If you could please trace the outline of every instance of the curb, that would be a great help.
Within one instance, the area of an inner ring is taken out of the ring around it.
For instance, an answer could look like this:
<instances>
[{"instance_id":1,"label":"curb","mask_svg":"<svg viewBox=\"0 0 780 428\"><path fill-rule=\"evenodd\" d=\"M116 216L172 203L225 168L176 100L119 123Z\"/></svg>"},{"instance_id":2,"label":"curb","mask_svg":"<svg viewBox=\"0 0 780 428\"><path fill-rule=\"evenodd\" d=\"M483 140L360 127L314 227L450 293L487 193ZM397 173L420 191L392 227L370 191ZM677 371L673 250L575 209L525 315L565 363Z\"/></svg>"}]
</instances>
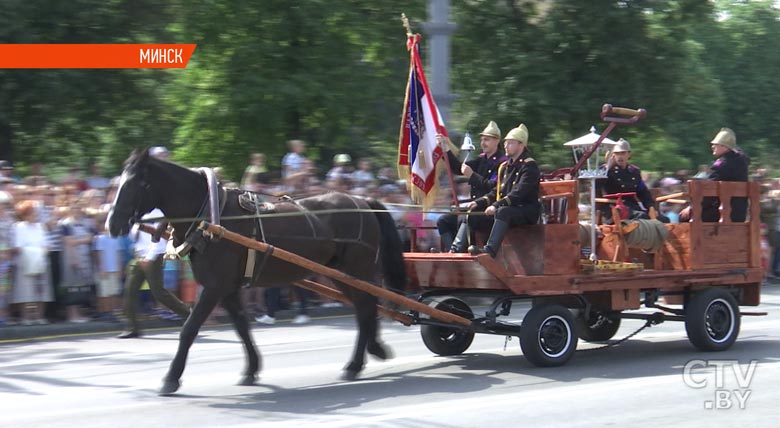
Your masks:
<instances>
[{"instance_id":1,"label":"curb","mask_svg":"<svg viewBox=\"0 0 780 428\"><path fill-rule=\"evenodd\" d=\"M11 343L38 341L59 338L66 336L77 336L107 333L118 334L123 328L123 323L98 321L92 321L84 323L78 323L59 322L43 325L21 326L22 325L0 327L0 345ZM317 307L307 308L307 313L314 321L318 318L353 315L353 309L348 306L335 308L325 308ZM153 330L179 329L184 322L156 319L140 320L139 323L144 331ZM277 325L287 323L297 315L297 310L279 310L277 314ZM219 324L204 325L200 329L221 328L232 328L228 315L226 315L217 317ZM250 327L260 326L271 327L263 325L250 320Z\"/></svg>"}]
</instances>

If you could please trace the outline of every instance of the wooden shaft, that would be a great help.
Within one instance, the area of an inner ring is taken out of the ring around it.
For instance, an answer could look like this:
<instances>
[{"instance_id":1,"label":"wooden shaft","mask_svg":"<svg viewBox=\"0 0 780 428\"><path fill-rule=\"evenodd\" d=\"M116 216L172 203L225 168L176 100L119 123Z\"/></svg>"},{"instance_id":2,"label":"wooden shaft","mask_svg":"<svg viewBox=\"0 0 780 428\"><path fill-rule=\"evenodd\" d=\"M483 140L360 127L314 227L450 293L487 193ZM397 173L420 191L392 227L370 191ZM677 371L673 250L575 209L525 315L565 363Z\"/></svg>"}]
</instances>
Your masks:
<instances>
[{"instance_id":1,"label":"wooden shaft","mask_svg":"<svg viewBox=\"0 0 780 428\"><path fill-rule=\"evenodd\" d=\"M152 235L152 242L155 243L159 242L161 237L167 230L169 223L170 222L164 221L159 223L154 232Z\"/></svg>"},{"instance_id":2,"label":"wooden shaft","mask_svg":"<svg viewBox=\"0 0 780 428\"><path fill-rule=\"evenodd\" d=\"M293 282L293 285L297 286L322 295L333 300L336 300L348 305L352 306L352 302L342 293L340 291L311 280L302 280L300 281ZM388 309L380 305L376 306L380 314L408 326L412 325L413 321L411 317L402 313Z\"/></svg>"},{"instance_id":3,"label":"wooden shaft","mask_svg":"<svg viewBox=\"0 0 780 428\"><path fill-rule=\"evenodd\" d=\"M157 228L154 227L150 224L146 223L142 223L138 225L140 231L154 235L156 232L157 234ZM167 241L170 237L170 236L169 232L165 231L159 236L163 239Z\"/></svg>"},{"instance_id":4,"label":"wooden shaft","mask_svg":"<svg viewBox=\"0 0 780 428\"><path fill-rule=\"evenodd\" d=\"M611 110L612 113L625 116L638 116L642 114L639 110L621 107L612 107Z\"/></svg>"},{"instance_id":5,"label":"wooden shaft","mask_svg":"<svg viewBox=\"0 0 780 428\"><path fill-rule=\"evenodd\" d=\"M227 230L223 227L210 224L206 222L202 222L199 228L207 231L218 237L227 239L243 246L266 252L275 257L309 270L339 281L365 292L386 300L409 308L413 310L430 316L441 321L452 323L467 327L471 327L471 321L451 313L435 309L429 306L353 277L342 272L314 262L290 252Z\"/></svg>"},{"instance_id":6,"label":"wooden shaft","mask_svg":"<svg viewBox=\"0 0 780 428\"><path fill-rule=\"evenodd\" d=\"M540 199L544 200L562 198L570 198L574 196L573 192L565 192L561 193L545 195L541 196Z\"/></svg>"},{"instance_id":7,"label":"wooden shaft","mask_svg":"<svg viewBox=\"0 0 780 428\"><path fill-rule=\"evenodd\" d=\"M670 199L676 199L685 196L687 196L687 192L678 192L676 193L660 196L656 198L655 199L656 202L662 202L666 201Z\"/></svg>"},{"instance_id":8,"label":"wooden shaft","mask_svg":"<svg viewBox=\"0 0 780 428\"><path fill-rule=\"evenodd\" d=\"M313 281L307 280L293 282L293 285L303 288L322 295L333 300L336 300L346 304L352 305L351 301L339 291ZM380 314L410 327L413 322L411 317L402 313L388 309L378 304L378 310ZM144 223L139 225L139 230L152 234L157 230L149 224ZM166 230L161 236L165 239L169 239L169 234Z\"/></svg>"}]
</instances>

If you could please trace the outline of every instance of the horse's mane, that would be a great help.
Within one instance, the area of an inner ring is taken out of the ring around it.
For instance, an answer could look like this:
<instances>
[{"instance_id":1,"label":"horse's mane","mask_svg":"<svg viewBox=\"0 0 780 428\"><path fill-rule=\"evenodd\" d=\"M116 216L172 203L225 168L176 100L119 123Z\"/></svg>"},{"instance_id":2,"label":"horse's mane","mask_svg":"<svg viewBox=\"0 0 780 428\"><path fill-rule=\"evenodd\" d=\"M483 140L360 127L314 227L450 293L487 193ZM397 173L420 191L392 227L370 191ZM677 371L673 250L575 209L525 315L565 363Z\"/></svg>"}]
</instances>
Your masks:
<instances>
[{"instance_id":1,"label":"horse's mane","mask_svg":"<svg viewBox=\"0 0 780 428\"><path fill-rule=\"evenodd\" d=\"M149 155L147 150L134 150L124 163L124 169L133 172L137 172L136 169L143 163L162 167L164 169L179 169L190 172L195 175L200 175L197 171L172 161L162 159Z\"/></svg>"}]
</instances>

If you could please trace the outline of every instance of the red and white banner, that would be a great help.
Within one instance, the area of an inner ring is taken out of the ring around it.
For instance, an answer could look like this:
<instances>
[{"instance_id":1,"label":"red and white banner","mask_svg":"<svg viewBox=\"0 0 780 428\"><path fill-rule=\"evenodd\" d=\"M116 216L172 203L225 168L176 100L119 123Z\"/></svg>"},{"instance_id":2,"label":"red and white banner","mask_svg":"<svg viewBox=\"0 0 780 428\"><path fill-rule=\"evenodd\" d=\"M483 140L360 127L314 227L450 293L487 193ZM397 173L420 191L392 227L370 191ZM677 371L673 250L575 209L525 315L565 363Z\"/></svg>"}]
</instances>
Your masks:
<instances>
[{"instance_id":1,"label":"red and white banner","mask_svg":"<svg viewBox=\"0 0 780 428\"><path fill-rule=\"evenodd\" d=\"M437 165L444 155L443 150L437 145L436 134L448 135L439 111L426 81L419 53L419 46L420 34L408 36L407 46L410 52L410 67L400 131L399 142L398 169L400 178L405 179L409 183L412 199L421 204L426 208L433 204L438 187L436 182L438 173Z\"/></svg>"}]
</instances>

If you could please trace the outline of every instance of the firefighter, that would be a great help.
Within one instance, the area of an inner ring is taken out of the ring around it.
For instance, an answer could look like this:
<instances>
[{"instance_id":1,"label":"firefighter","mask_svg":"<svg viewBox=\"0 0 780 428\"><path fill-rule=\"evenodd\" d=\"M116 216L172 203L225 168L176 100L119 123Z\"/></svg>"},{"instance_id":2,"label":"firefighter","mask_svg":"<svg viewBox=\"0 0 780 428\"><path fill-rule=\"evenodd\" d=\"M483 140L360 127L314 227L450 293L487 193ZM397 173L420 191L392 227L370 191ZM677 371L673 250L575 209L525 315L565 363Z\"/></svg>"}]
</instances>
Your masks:
<instances>
[{"instance_id":1,"label":"firefighter","mask_svg":"<svg viewBox=\"0 0 780 428\"><path fill-rule=\"evenodd\" d=\"M629 163L631 156L631 147L629 141L621 138L614 147L610 154L606 165L607 171L607 179L599 180L597 193L600 195L620 193L636 193L635 197L622 197L623 204L629 209L628 219L650 219L649 212L650 207L655 207L655 201L647 186L642 178L640 168L635 165ZM605 224L610 224L613 220L609 204L600 203L599 208L602 214L602 219ZM668 218L659 214L656 219L668 223Z\"/></svg>"},{"instance_id":2,"label":"firefighter","mask_svg":"<svg viewBox=\"0 0 780 428\"><path fill-rule=\"evenodd\" d=\"M501 132L496 122L490 121L480 135L480 145L482 152L477 158L461 163L458 159L450 150L450 145L443 137L439 136L439 144L447 154L447 159L450 164L453 173L461 175L467 178L471 189L470 193L471 201L479 198L490 192L496 186L498 168L500 164L507 160L500 145ZM459 223L459 217L455 214L446 214L438 219L437 224L443 250L453 252L465 252L468 239L468 227L464 220Z\"/></svg>"},{"instance_id":3,"label":"firefighter","mask_svg":"<svg viewBox=\"0 0 780 428\"><path fill-rule=\"evenodd\" d=\"M748 182L748 173L749 159L742 151L737 148L735 132L728 128L722 128L710 143L713 155L716 159L710 167L708 179L712 181L723 181ZM718 222L720 218L720 200L716 197L706 197L702 199L701 214L701 221L706 222ZM731 201L731 222L744 222L746 218L748 202L746 197L734 197ZM680 221L689 221L691 217L691 207L689 206L680 213Z\"/></svg>"},{"instance_id":4,"label":"firefighter","mask_svg":"<svg viewBox=\"0 0 780 428\"><path fill-rule=\"evenodd\" d=\"M483 210L486 216L493 219L492 229L486 245L481 248L473 245L469 247L469 252L473 255L487 253L495 257L500 247L509 225L537 224L541 211L541 205L539 201L540 171L536 161L532 158L528 149L528 131L525 125L521 124L506 135L504 143L505 153L508 159L500 165L497 185L491 192L469 204L470 211Z\"/></svg>"}]
</instances>

